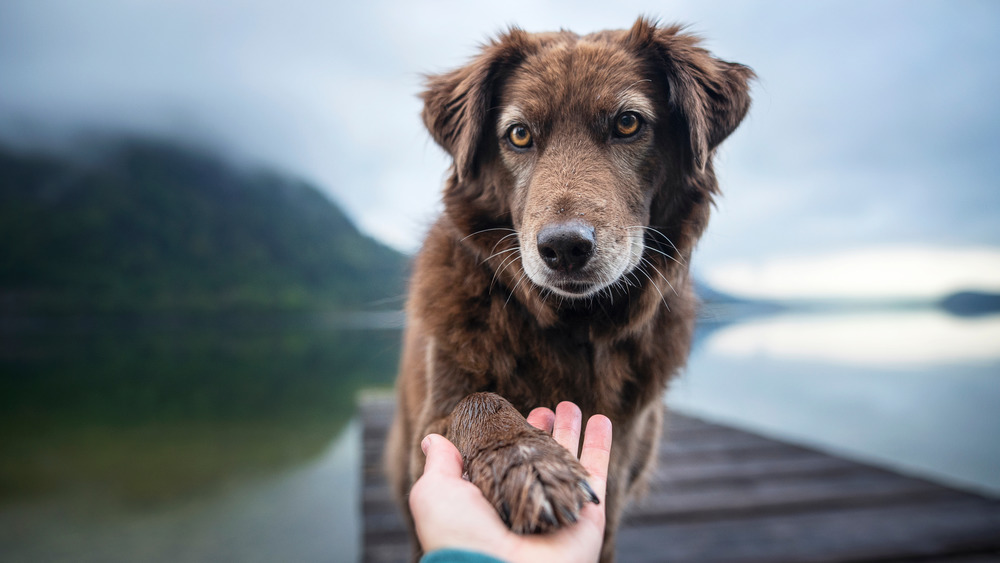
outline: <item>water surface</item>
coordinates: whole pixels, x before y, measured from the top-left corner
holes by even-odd
[[[353,418],[358,390],[391,385],[400,351],[398,320],[386,315],[362,318],[92,319],[17,323],[0,326],[0,560],[74,562],[357,561],[359,548],[360,428]],[[927,310],[828,314],[782,314],[703,326],[685,375],[675,382],[666,398],[670,407],[965,487],[1000,495],[1000,320],[1000,316],[969,318]]]

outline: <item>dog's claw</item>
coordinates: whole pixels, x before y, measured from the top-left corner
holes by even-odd
[[[553,511],[551,503],[546,499],[541,506],[539,515],[540,519],[553,528],[558,525],[558,522]]]
[[[581,480],[579,484],[580,488],[588,495],[590,502],[596,504],[600,504],[600,501],[593,489],[586,480]]]

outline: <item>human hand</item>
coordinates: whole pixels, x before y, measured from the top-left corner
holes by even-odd
[[[476,551],[515,563],[523,561],[569,562],[598,561],[605,525],[605,491],[612,435],[611,421],[603,415],[595,415],[588,420],[580,461],[590,475],[588,481],[600,500],[600,504],[585,503],[576,523],[547,534],[519,535],[510,531],[476,486],[462,478],[463,471],[461,455],[452,443],[442,436],[435,434],[428,435],[420,444],[426,456],[424,473],[411,489],[409,503],[421,545],[426,553],[443,547]],[[545,408],[534,409],[527,419],[533,426],[552,433],[554,439],[573,454],[577,454],[582,418],[580,409],[570,401],[557,405],[555,413]]]

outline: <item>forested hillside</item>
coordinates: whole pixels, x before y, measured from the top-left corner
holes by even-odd
[[[389,301],[400,307],[407,258],[359,232],[338,207],[311,185],[277,173],[241,168],[199,150],[157,141],[131,140],[115,143],[98,157],[74,158],[0,149],[0,310],[7,312],[74,312],[296,310],[315,308],[369,309]]]

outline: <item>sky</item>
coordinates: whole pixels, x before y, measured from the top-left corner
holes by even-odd
[[[368,233],[401,250],[414,252],[440,208],[439,197],[449,160],[422,128],[419,95],[425,73],[445,72],[470,60],[481,43],[512,24],[533,32],[563,28],[582,33],[630,26],[639,14],[689,25],[718,57],[750,65],[759,74],[750,115],[717,153],[716,164],[724,195],[692,263],[695,274],[732,293],[750,296],[774,295],[792,280],[805,296],[855,296],[871,287],[899,286],[902,293],[928,295],[958,279],[976,279],[976,288],[1000,291],[1000,103],[1000,3],[987,1],[727,2],[716,1],[638,2],[408,2],[376,0],[348,4],[318,0],[90,0],[5,0],[0,3],[0,139],[19,145],[63,143],[83,131],[123,131],[199,142],[234,157],[298,175],[323,189]],[[800,276],[804,263],[813,276]]]

